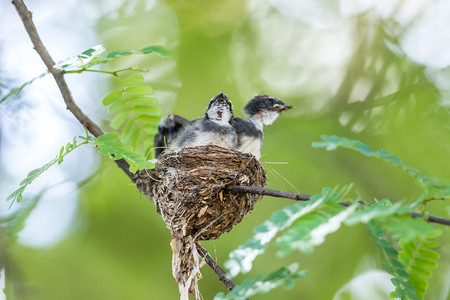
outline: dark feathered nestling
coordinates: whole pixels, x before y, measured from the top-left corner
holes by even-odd
[[[261,152],[263,141],[263,125],[270,125],[279,117],[282,112],[293,108],[293,106],[286,105],[284,101],[267,95],[259,95],[250,100],[243,108],[243,112],[247,116],[247,120],[239,118],[234,118],[232,123],[238,138],[236,150],[246,153],[251,153],[259,159],[261,156]]]

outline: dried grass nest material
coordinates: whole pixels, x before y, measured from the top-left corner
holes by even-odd
[[[245,215],[253,209],[254,205],[262,196],[251,194],[234,194],[226,192],[225,188],[238,185],[250,185],[262,187],[266,186],[266,177],[263,167],[253,155],[213,145],[206,146],[187,147],[176,150],[167,150],[160,155],[154,171],[144,170],[137,173],[135,181],[140,191],[152,200],[167,226],[171,231],[172,237],[180,238],[190,236],[194,240],[206,240],[217,239],[224,233],[229,231],[242,220]]]
[[[176,150],[166,150],[159,157],[154,170],[144,170],[136,173],[134,180],[139,190],[152,200],[172,235],[171,246],[173,252],[172,261],[172,273],[178,284],[181,300],[188,299],[188,293],[195,292],[196,299],[200,299],[200,294],[198,288],[198,279],[201,278],[199,259],[196,242],[202,240],[218,239],[222,234],[229,231],[242,220],[244,216],[252,210],[255,203],[263,196],[252,194],[234,194],[226,192],[226,188],[238,185],[264,187],[266,183],[266,177],[263,167],[253,155],[213,145],[206,146],[187,147]]]

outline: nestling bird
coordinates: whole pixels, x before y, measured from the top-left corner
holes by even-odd
[[[247,115],[247,120],[234,117],[230,101],[222,92],[211,100],[204,118],[200,118],[190,121],[178,115],[169,115],[161,120],[155,140],[156,157],[168,147],[175,147],[211,144],[232,148],[245,153],[251,153],[259,159],[261,155],[261,151],[263,140],[263,126],[272,124],[279,116],[283,112],[293,108],[293,106],[286,105],[284,101],[267,95],[262,95],[256,96],[243,107],[243,112]],[[229,131],[229,124],[230,122],[235,134]],[[220,97],[223,97],[222,104],[218,103]],[[227,104],[225,107],[223,100]]]
[[[178,115],[171,114],[161,119],[158,127],[158,131],[156,135],[154,140],[155,154],[156,158],[169,146],[170,146],[177,136],[180,130],[192,122]]]
[[[157,147],[156,158],[164,150],[164,146],[172,148],[178,148],[188,146],[196,146],[212,144],[228,148],[235,148],[237,141],[236,133],[231,125],[231,120],[234,119],[231,102],[225,94],[221,93],[212,98],[206,111],[204,117],[198,118],[192,121],[189,121],[177,115],[170,115],[162,119],[158,129],[158,133],[155,137],[155,147]]]
[[[286,103],[280,99],[275,98],[267,95],[258,95],[248,102],[243,108],[243,112],[247,116],[247,120],[240,118],[233,118],[232,123],[233,128],[234,128],[238,138],[236,150],[245,153],[251,152],[258,160],[261,156],[261,152],[263,141],[263,125],[270,125],[279,117],[282,112],[293,108],[293,106],[286,105]]]

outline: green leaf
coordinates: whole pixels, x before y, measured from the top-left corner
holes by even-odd
[[[44,191],[41,191],[38,195],[30,199],[30,198],[23,201],[21,206],[18,208],[11,214],[5,217],[0,217],[0,226],[6,228],[6,235],[7,241],[10,240],[15,241],[17,238],[17,234],[25,227],[25,223],[28,217],[35,207],[43,195]]]
[[[386,218],[383,222],[383,228],[391,232],[392,236],[397,240],[401,240],[406,243],[409,241],[424,237],[429,238],[433,238],[438,236],[442,233],[438,228],[428,223],[421,219],[415,218],[417,219],[412,218],[408,215]]]
[[[158,106],[158,101],[156,98],[144,96],[139,96],[141,97],[133,97],[129,99],[128,98],[129,103],[135,106],[153,107]]]
[[[439,265],[437,263],[434,259],[423,257],[414,257],[414,263],[419,265],[424,266],[431,268],[435,268]]]
[[[132,164],[134,165],[130,165],[129,169],[131,173],[135,174],[136,173],[138,169],[136,165]]]
[[[131,145],[136,145],[140,146],[142,145],[138,145],[140,140],[141,140],[141,130],[137,129],[133,131],[132,131],[130,136],[129,143]],[[141,153],[138,148],[137,150],[136,148],[136,152]]]
[[[379,158],[400,168],[417,179],[426,190],[431,197],[446,197],[450,196],[450,184],[437,179],[422,175],[419,171],[411,167],[404,165],[402,161],[396,156],[390,154],[384,150],[373,151],[370,147],[359,141],[336,136],[321,135],[323,142],[313,142],[312,146],[317,148],[324,147],[328,151],[337,149],[339,147],[355,150],[366,156]]]
[[[398,251],[397,251],[393,248],[388,245],[385,249],[384,247],[384,249],[388,257],[394,257],[398,256]]]
[[[132,110],[139,116],[147,116],[154,117],[159,117],[161,114],[161,109],[157,107],[136,107]],[[158,122],[159,122],[159,118],[158,118]]]
[[[91,48],[90,48],[82,52],[80,56],[82,56],[84,58],[93,57],[91,56],[96,56],[101,53],[105,50],[103,46],[102,45],[98,45]]]
[[[229,275],[231,278],[236,276],[240,273],[246,273],[251,270],[253,260],[259,255],[264,253],[267,245],[276,235],[279,232],[289,227],[298,219],[302,216],[308,214],[322,205],[330,195],[329,190],[324,189],[322,195],[316,195],[312,196],[310,201],[306,202],[299,202],[286,207],[279,211],[273,213],[270,220],[268,220],[254,229],[255,235],[238,248],[230,253],[229,258],[225,263],[225,267],[229,270]]]
[[[120,57],[128,56],[132,54],[142,54],[144,55],[152,53],[156,53],[162,56],[171,56],[171,52],[163,47],[159,46],[149,46],[139,50],[118,51],[114,51],[110,52],[107,56],[108,59],[112,59]]]
[[[36,80],[42,78],[50,73],[51,72],[47,71],[38,76],[24,83],[20,86],[12,90],[4,97],[0,100],[0,104],[1,103],[7,100],[11,96],[20,94],[23,89],[27,86],[31,84]]]
[[[122,126],[125,123],[129,116],[130,112],[128,111],[123,111],[125,112],[121,112],[114,117],[110,124],[112,128],[116,129],[116,130]]]
[[[144,81],[144,77],[140,74],[133,74],[129,76],[128,76],[121,80],[121,85],[126,86],[131,86],[139,84],[143,82]]]
[[[382,227],[384,232],[391,234],[391,238],[398,241],[401,247],[397,257],[390,255],[385,268],[395,277],[392,280],[396,288],[392,295],[404,299],[422,299],[427,290],[428,284],[423,277],[429,277],[432,275],[430,268],[437,266],[435,259],[439,259],[439,254],[428,246],[434,247],[439,246],[437,242],[429,239],[437,236],[441,232],[421,219],[414,219],[407,215],[395,215],[379,220],[374,220],[367,226],[375,241],[382,239],[374,232],[373,228]],[[387,254],[387,246],[382,243],[376,242],[379,247]]]
[[[61,62],[60,62],[54,66],[57,69],[64,70],[81,68],[85,68],[87,63],[88,63],[102,54],[105,50],[105,48],[101,45],[97,45],[84,51],[80,54],[76,56],[68,58]]]
[[[425,292],[428,287],[428,282],[427,284],[426,280],[419,276],[414,274],[410,274],[410,278],[408,282],[414,287],[416,291],[419,289],[423,292]],[[420,293],[423,294],[425,293]]]
[[[264,278],[260,275],[255,278],[251,280],[249,279],[245,280],[242,284],[235,286],[228,294],[220,293],[215,296],[214,300],[242,299],[246,299],[253,296],[257,294],[266,293],[275,288],[283,284],[289,287],[292,287],[294,283],[294,279],[297,279],[305,276],[309,273],[306,271],[297,272],[298,266],[297,264],[293,264],[288,267],[283,267],[271,273]]]
[[[25,189],[28,184],[27,182],[22,181],[23,184],[21,184],[22,186],[17,189],[6,198],[6,201],[15,200],[18,202],[20,202],[21,201],[23,197],[23,193]]]
[[[422,241],[423,246],[427,248],[434,248],[439,246],[439,241],[435,240],[426,240]]]
[[[155,135],[157,133],[158,129],[157,127],[146,125],[145,125],[141,127],[141,130],[145,132],[146,134],[154,136],[152,135]]]
[[[80,146],[87,143],[86,142],[76,145],[75,138],[74,139],[74,146],[69,148],[70,142],[66,147],[62,146],[60,150],[58,155],[52,160],[41,167],[33,170],[29,172],[26,178],[20,182],[20,187],[13,192],[7,197],[6,201],[12,200],[11,205],[16,201],[19,202],[23,199],[23,194],[28,185],[29,185],[38,177],[52,166],[56,164],[60,164],[65,156]]]
[[[424,249],[418,249],[418,254],[422,256],[423,257],[433,259],[439,259],[440,257],[439,253],[431,249],[422,248]]]
[[[123,98],[123,92],[122,90],[118,90],[112,92],[103,98],[102,102],[105,106],[108,105],[109,105],[118,100]]]
[[[162,56],[164,56],[168,57],[172,55],[171,51],[168,50],[163,47],[159,46],[148,46],[150,47],[146,47],[140,50],[140,53],[145,54],[149,54],[154,52]]]
[[[103,103],[110,104],[109,113],[116,114],[110,123],[111,127],[117,130],[122,127],[122,133],[121,142],[127,144],[137,153],[145,156],[152,147],[155,134],[156,134],[160,119],[161,111],[158,105],[158,101],[154,97],[144,96],[152,93],[153,89],[149,85],[138,84],[143,81],[142,75],[132,75],[122,80],[122,85],[134,85],[126,88],[124,91],[116,91],[109,94],[103,99]]]
[[[128,108],[127,104],[127,100],[123,99],[119,99],[121,100],[116,101],[110,105],[109,110],[109,111],[111,114],[115,114]]]
[[[55,67],[68,73],[81,73],[86,71],[90,68],[99,64],[104,64],[121,57],[132,55],[146,55],[152,53],[156,53],[162,56],[171,56],[171,52],[163,47],[159,46],[149,46],[139,50],[115,51],[110,52],[104,59],[99,56],[104,52],[104,48],[102,45],[98,45],[84,51],[80,54],[73,57],[68,58],[63,61],[58,63]],[[20,93],[24,88],[32,83],[37,79],[44,77],[50,73],[47,71],[37,77],[23,84],[19,87],[12,90],[4,97],[0,101],[2,103],[12,96]],[[126,82],[125,86],[132,84]],[[111,104],[112,102],[105,104],[107,105]]]
[[[133,118],[129,120],[123,128],[122,130],[121,137],[121,142],[125,144],[130,144],[130,140],[131,134],[137,130],[135,127],[136,121],[137,120]]]
[[[413,208],[407,206],[403,206],[399,203],[393,204],[387,199],[383,199],[370,206],[362,206],[360,210],[352,214],[345,222],[348,225],[352,225],[362,223],[366,224],[375,219],[381,219],[386,218],[395,214],[402,214],[412,212]]]
[[[427,277],[430,277],[432,273],[432,272],[425,267],[424,267],[420,265],[411,265],[410,270],[416,274]]]
[[[159,117],[145,116],[137,116],[137,118],[136,119],[148,125],[157,127],[159,124],[160,119]]]
[[[99,152],[100,153],[109,157],[113,160],[124,158],[130,163],[130,172],[145,168],[146,165],[145,158],[137,153],[130,147],[124,144],[119,141],[120,134],[116,132],[110,132],[112,133],[107,133],[100,136],[97,139],[93,138],[85,138],[90,144],[94,145]]]
[[[281,235],[277,240],[275,245],[283,248],[277,253],[280,255],[286,255],[294,250],[298,250],[305,253],[311,253],[315,247],[323,243],[327,235],[338,230],[341,225],[346,219],[350,215],[356,210],[358,203],[347,208],[340,206],[338,210],[314,212],[297,220],[291,228]]]
[[[128,97],[132,98],[133,97],[148,95],[153,93],[153,90],[150,86],[146,85],[137,85],[135,86],[129,87],[125,89],[125,93],[126,93]]]
[[[106,57],[106,58],[111,59],[117,58],[120,57],[128,56],[132,54],[132,51],[113,51],[109,53]]]

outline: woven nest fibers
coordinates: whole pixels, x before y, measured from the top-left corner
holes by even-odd
[[[263,167],[253,155],[213,145],[206,146],[188,147],[175,150],[167,150],[160,155],[154,170],[144,170],[137,173],[135,182],[140,190],[153,201],[167,226],[171,230],[172,236],[180,238],[189,236],[196,240],[206,240],[217,239],[224,233],[229,231],[242,220],[245,215],[253,209],[254,205],[262,196],[251,194],[234,194],[226,192],[227,187],[239,185],[250,185],[262,187],[266,186],[266,177]]]

